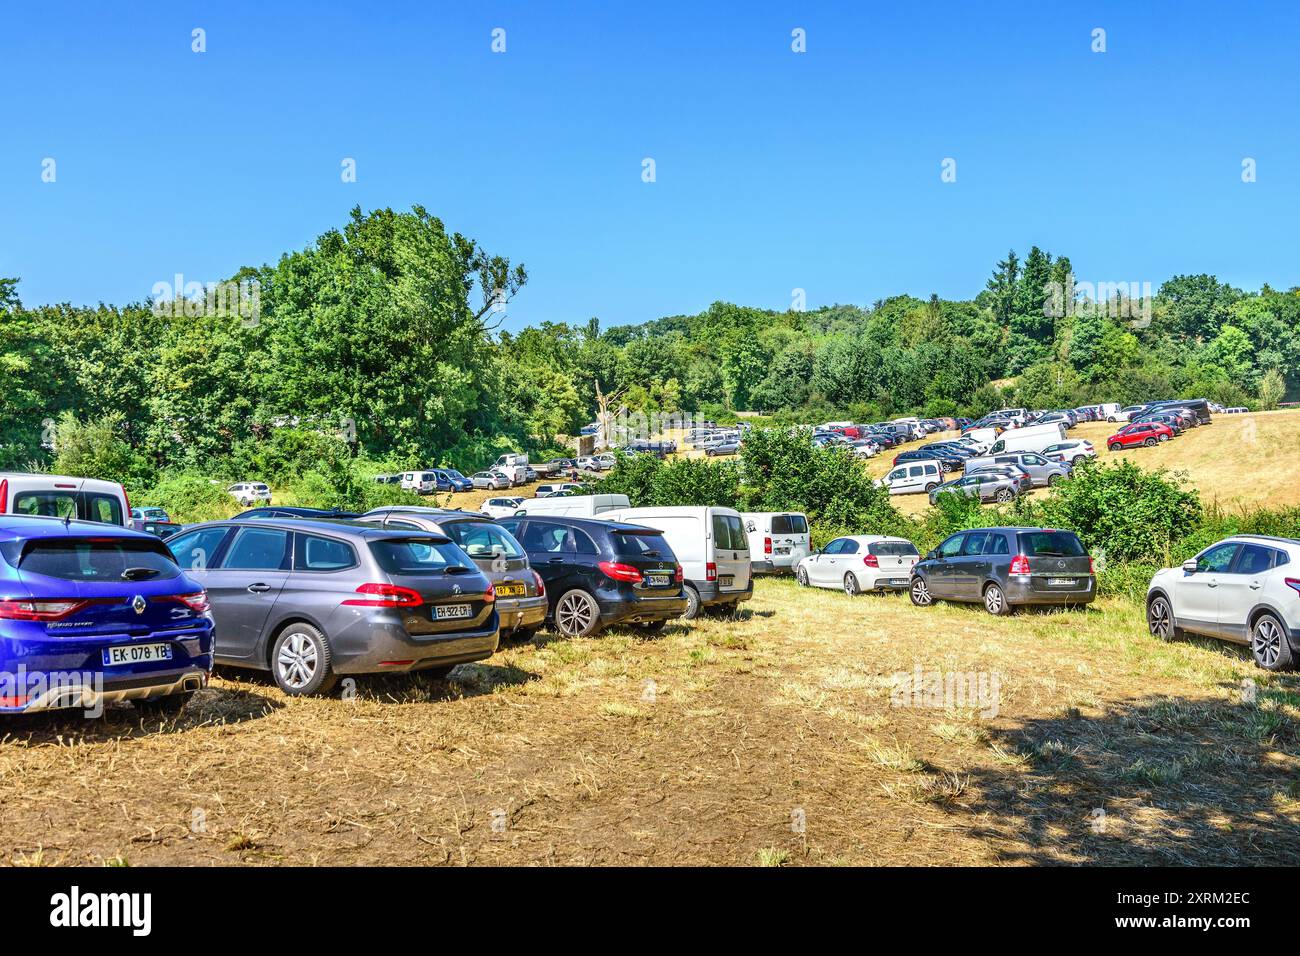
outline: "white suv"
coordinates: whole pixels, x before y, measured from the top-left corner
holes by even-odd
[[[1178,568],[1161,569],[1153,576],[1148,589],[1147,616],[1150,632],[1157,637],[1178,639],[1187,631],[1250,645],[1256,664],[1271,671],[1291,669],[1300,655],[1300,539],[1239,534],[1212,545]]]
[[[262,482],[241,482],[228,487],[227,492],[244,508],[255,506],[266,506],[272,504],[272,496],[269,486]]]

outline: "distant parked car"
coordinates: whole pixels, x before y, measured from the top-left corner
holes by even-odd
[[[1240,414],[1249,412],[1248,407],[1238,406],[1231,407],[1224,408],[1224,414]]]
[[[731,440],[706,447],[706,456],[712,457],[719,456],[729,456],[738,454],[741,448],[741,444],[739,440]]]
[[[480,489],[499,490],[506,489],[512,486],[512,482],[507,475],[495,472],[482,471],[474,474],[471,479],[474,489]]]
[[[936,504],[939,496],[943,494],[955,494],[978,498],[981,502],[994,501],[1001,503],[1008,503],[1020,494],[1020,483],[1017,479],[1004,475],[989,473],[977,473],[959,478],[940,485],[929,492],[930,504]]]
[[[567,483],[539,485],[533,495],[538,498],[544,498],[557,495],[572,494],[581,494],[586,490],[584,486],[577,483],[567,482]]]
[[[375,476],[373,480],[377,483],[382,484],[400,484],[402,479],[402,474],[380,474]]]
[[[1009,452],[1004,454],[972,458],[967,461],[964,473],[969,474],[984,465],[1006,465],[1013,466],[1027,473],[1034,487],[1047,487],[1071,476],[1073,464],[1061,462],[1033,452]]]
[[[270,505],[272,500],[271,492],[268,485],[262,482],[241,482],[228,487],[227,492],[244,508],[248,508],[254,505]]]
[[[497,497],[488,499],[480,506],[480,513],[493,518],[509,517],[514,515],[519,508],[520,503],[524,501],[524,497]]]
[[[687,607],[681,566],[659,530],[621,522],[569,517],[527,516],[502,519],[500,524],[519,541],[546,584],[549,606],[548,620],[565,637],[590,637],[609,625],[630,624],[649,631],[659,631],[667,621],[681,616]]]
[[[166,539],[181,530],[185,526],[177,522],[140,520],[141,521],[133,521],[134,529],[150,534],[162,539]]]
[[[143,520],[169,522],[172,520],[166,510],[160,507],[141,507],[130,509],[130,515],[133,520]]]
[[[1140,446],[1150,447],[1173,437],[1173,431],[1166,425],[1158,423],[1138,423],[1127,426],[1107,439],[1107,446],[1110,451],[1114,452],[1129,448]]]
[[[454,492],[463,492],[472,490],[474,486],[471,480],[455,469],[434,469],[434,473],[445,483],[445,489]],[[443,490],[441,483],[438,490]]]
[[[343,674],[421,671],[443,677],[457,664],[489,658],[497,649],[499,625],[494,587],[464,551],[445,536],[409,529],[393,529],[308,519],[267,519],[256,521],[219,521],[193,525],[166,542],[184,570],[207,589],[217,630],[216,657],[219,664],[270,671],[279,688],[289,695],[326,694]]]
[[[1020,527],[964,530],[950,536],[913,568],[909,590],[914,605],[925,607],[939,600],[982,602],[989,614],[1006,615],[1022,604],[1080,606],[1094,601],[1097,592],[1092,560],[1073,531]]]
[[[911,570],[920,556],[916,548],[908,539],[879,535],[862,535],[837,538],[828,543],[826,547],[803,558],[797,566],[796,577],[801,585],[841,589],[851,597],[865,591],[906,590],[910,583]]]
[[[964,475],[985,474],[998,475],[1009,478],[1016,482],[1017,492],[1022,494],[1032,490],[1033,482],[1030,475],[1025,469],[1014,463],[996,464],[989,459],[984,459],[985,464],[971,465],[966,468]]]
[[[748,512],[740,514],[748,540],[752,572],[757,573],[790,573],[798,563],[811,549],[810,529],[806,515],[801,512]]]
[[[1300,539],[1254,535],[1237,535],[1212,545],[1179,567],[1162,569],[1153,576],[1147,594],[1147,620],[1151,634],[1164,639],[1180,639],[1186,631],[1249,645],[1257,666],[1272,671],[1293,669],[1300,654]]]
[[[234,516],[231,520],[242,520],[268,518],[300,518],[323,519],[351,519],[359,516],[359,512],[336,509],[324,509],[316,508],[275,506],[251,509]]]
[[[122,526],[127,526],[130,507],[122,484],[99,479],[29,473],[0,473],[0,512],[19,515],[34,515],[85,520]]]
[[[940,486],[943,482],[943,468],[939,462],[931,460],[900,465],[892,469],[882,478],[875,481],[878,486],[886,487],[891,495],[924,492],[928,492]]]
[[[557,476],[561,476],[566,474],[576,467],[573,459],[565,458],[557,458],[548,461],[537,466],[538,474],[550,477]]]
[[[1096,450],[1090,441],[1084,440],[1069,440],[1047,446],[1043,451],[1043,457],[1055,461],[1068,462],[1076,466],[1087,459],[1096,457]]]

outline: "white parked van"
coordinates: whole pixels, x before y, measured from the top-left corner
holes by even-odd
[[[419,494],[433,494],[436,490],[436,475],[431,471],[412,471],[402,473],[400,477],[400,485],[402,489],[414,491]]]
[[[756,573],[776,573],[791,572],[801,559],[810,552],[810,535],[807,517],[802,513],[779,512],[775,513],[741,513],[748,539],[752,570]]]
[[[929,461],[915,461],[901,464],[892,469],[882,478],[876,480],[876,485],[888,488],[890,495],[927,492],[945,481],[940,463]]]
[[[28,473],[0,473],[0,513],[47,516],[85,520],[127,526],[131,508],[122,484],[99,479]]]
[[[602,513],[598,516],[605,520],[624,521],[661,530],[683,569],[685,591],[689,601],[684,617],[689,619],[697,616],[703,606],[724,606],[733,609],[741,602],[752,598],[752,576],[748,541],[741,515],[731,508],[704,506],[625,508]],[[578,499],[545,499],[549,501],[565,501]]]
[[[1001,434],[988,450],[989,454],[994,455],[1010,452],[1028,452],[1041,453],[1044,449],[1065,439],[1065,428],[1059,424],[1052,424],[1028,426],[1009,430]]]
[[[524,454],[507,454],[499,457],[488,470],[502,473],[507,475],[513,484],[522,484],[528,482],[529,457]]]
[[[616,509],[627,509],[631,503],[625,494],[592,494],[590,495],[554,496],[543,498],[527,498],[520,502],[516,514],[583,517],[588,518],[607,518],[606,512]]]

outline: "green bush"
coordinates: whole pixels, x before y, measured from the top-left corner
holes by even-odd
[[[651,455],[618,456],[616,465],[595,487],[599,493],[626,493],[632,507],[709,505],[739,507],[739,468],[734,462],[679,458],[665,464]]]
[[[225,490],[225,483],[215,483],[205,476],[192,472],[168,473],[150,487],[137,494],[132,503],[136,506],[155,506],[164,508],[173,520],[183,523],[190,523],[227,518],[239,510],[237,503]]]
[[[70,412],[65,412],[57,421],[54,432],[55,457],[52,466],[53,473],[86,478],[96,478],[119,482],[133,490],[144,486],[152,476],[147,462],[133,450],[125,438],[125,417],[117,411],[93,421],[81,422]]]

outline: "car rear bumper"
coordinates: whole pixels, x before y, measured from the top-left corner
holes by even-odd
[[[211,670],[196,665],[178,669],[104,680],[103,672],[87,672],[79,678],[70,674],[52,675],[23,703],[17,703],[12,696],[6,696],[4,705],[0,707],[0,713],[27,713],[56,710],[75,709],[97,712],[110,703],[160,697],[199,690],[207,685]]]
[[[674,619],[685,613],[689,603],[684,593],[680,592],[666,596],[627,598],[616,600],[598,599],[601,625],[606,626],[622,623],[646,623]]]
[[[709,606],[724,603],[737,603],[750,600],[753,594],[753,581],[752,577],[745,588],[741,589],[733,588],[722,589],[716,582],[702,582],[692,581],[699,595],[701,606]]]
[[[482,624],[467,630],[413,635],[386,609],[372,617],[360,617],[355,623],[339,632],[327,634],[333,654],[333,669],[339,674],[385,672],[395,670],[413,670],[451,665],[485,659],[495,653],[499,639],[499,619],[495,609]]]
[[[1066,605],[1090,603],[1096,598],[1096,585],[1095,578],[1090,576],[1079,576],[1082,586],[1070,588],[1064,587],[1051,587],[1046,584],[1046,579],[1035,576],[1029,579],[1019,578],[1010,578],[1002,586],[1008,603],[1015,605]]]
[[[498,597],[495,603],[500,623],[500,628],[503,633],[508,633],[516,630],[540,626],[546,619],[548,608],[548,598],[543,595],[523,598],[504,598]]]

